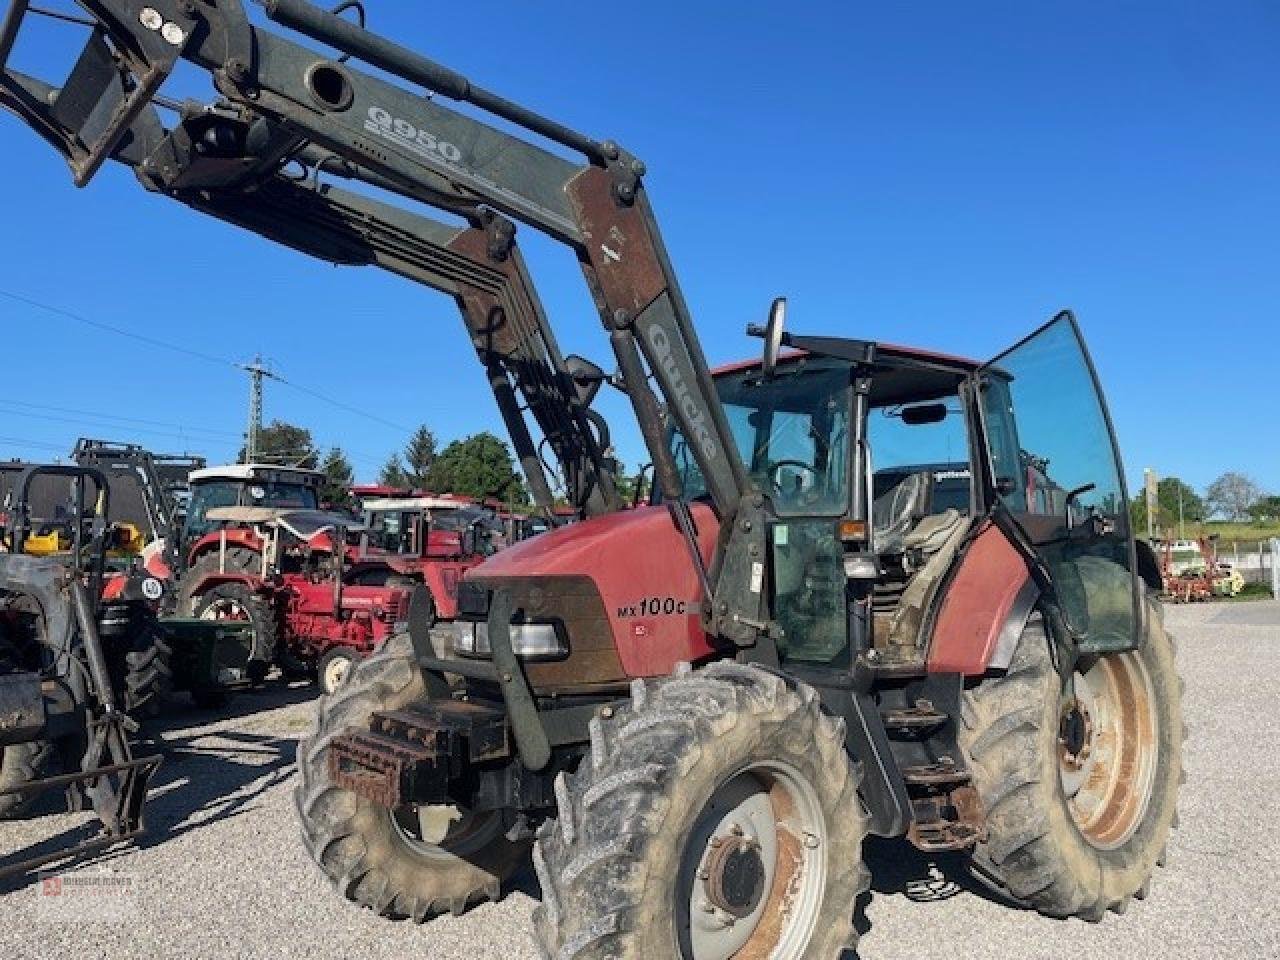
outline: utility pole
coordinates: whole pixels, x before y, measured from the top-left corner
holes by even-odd
[[[245,459],[247,463],[256,462],[262,425],[263,397],[263,378],[280,380],[263,361],[261,355],[255,355],[254,361],[246,364],[236,364],[240,368],[250,374],[250,396],[248,422],[246,434]]]
[[[1155,472],[1152,468],[1145,468],[1144,473],[1144,485],[1147,525],[1147,539],[1149,543],[1154,539],[1155,521],[1155,515],[1158,509],[1158,481]]]

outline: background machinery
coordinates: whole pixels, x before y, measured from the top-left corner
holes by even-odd
[[[125,709],[146,710],[168,685],[167,666],[154,660],[159,635],[148,631],[140,638],[153,645],[149,650],[122,652],[119,648],[136,640],[129,629],[137,622],[125,609],[143,599],[126,589],[105,600],[106,558],[114,531],[107,520],[109,500],[105,477],[95,470],[68,466],[35,466],[23,471],[14,482],[0,570],[0,818],[24,815],[45,792],[64,788],[70,809],[92,808],[104,825],[101,834],[74,847],[0,865],[0,874],[24,872],[65,857],[100,849],[139,835],[148,781],[160,762],[158,756],[134,757],[130,736],[138,728]],[[57,476],[71,481],[81,523],[74,524],[69,551],[37,557],[25,552],[31,529],[27,496],[36,478]]]
[[[828,958],[854,943],[853,903],[869,882],[859,854],[865,834],[902,837],[925,851],[967,851],[972,868],[1022,903],[1047,914],[1096,920],[1145,896],[1175,816],[1183,731],[1172,651],[1149,593],[1160,588],[1158,563],[1131,535],[1119,453],[1095,374],[1073,317],[1063,314],[989,364],[860,339],[786,334],[782,300],[761,328],[762,359],[710,373],[644,189],[645,165],[614,143],[591,140],[305,0],[266,0],[267,19],[342,51],[335,58],[249,21],[239,0],[156,2],[140,13],[126,0],[84,0],[98,25],[72,75],[58,89],[9,69],[0,75],[0,98],[66,157],[81,185],[109,158],[131,166],[145,187],[333,263],[378,265],[455,297],[541,510],[554,502],[528,413],[583,520],[504,550],[464,575],[452,649],[442,653],[421,628],[391,641],[322,702],[316,733],[299,747],[298,808],[307,849],[347,897],[381,912],[419,919],[487,897],[530,855],[544,894],[534,922],[544,952],[558,957]],[[566,244],[583,267],[619,371],[560,354],[514,244],[515,220]],[[651,504],[623,510],[605,425],[590,403],[606,381],[627,395],[655,467]],[[211,73],[222,99],[162,123],[153,96],[179,57]],[[968,463],[968,503],[936,496],[939,464]],[[346,177],[400,198],[395,204],[321,183],[322,175]],[[18,1],[0,28],[1,65],[27,5]],[[466,226],[448,226],[406,209],[405,201],[459,216]]]
[[[207,620],[251,623],[255,645],[249,668],[260,681],[274,661],[292,676],[308,676],[322,664],[321,679],[327,687],[338,683],[351,657],[369,655],[398,626],[407,623],[413,582],[391,578],[396,568],[381,557],[365,555],[347,543],[349,528],[357,525],[348,517],[319,510],[318,494],[323,474],[313,471],[252,463],[194,470],[189,477],[191,499],[175,555],[180,560],[176,573],[178,614]]]

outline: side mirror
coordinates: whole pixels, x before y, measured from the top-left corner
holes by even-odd
[[[585,406],[589,407],[599,390],[601,385],[607,378],[602,369],[597,365],[578,355],[570,355],[565,360],[565,369],[573,383],[580,402]]]
[[[767,325],[762,328],[754,323],[747,326],[747,335],[763,337],[764,342],[762,357],[762,374],[765,379],[771,378],[775,372],[783,338],[786,314],[786,297],[779,297],[774,299],[770,309]]]

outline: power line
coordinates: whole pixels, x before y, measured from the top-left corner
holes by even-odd
[[[66,450],[66,447],[45,442],[16,437],[4,436],[0,436],[0,442],[16,444],[21,447],[25,447],[52,450],[60,453]]]
[[[328,404],[335,407],[377,422],[383,425],[402,432],[409,432],[410,428],[402,424],[396,423],[374,414],[369,413],[319,393],[313,390],[276,375],[274,378],[283,384]]]
[[[4,402],[0,400],[0,411],[9,416],[13,416],[52,422],[69,424],[82,428],[86,425],[82,419],[10,409],[3,409]],[[202,439],[180,430],[160,430],[152,428],[134,426],[129,428],[131,432],[156,436],[172,437],[181,440],[195,440]],[[210,442],[210,438],[204,438],[206,442]]]
[[[212,428],[190,426],[185,424],[123,416],[79,409],[7,399],[3,399],[0,403],[32,409],[71,414],[83,417],[113,422],[130,427],[138,425],[146,426],[169,427],[186,434],[202,434],[219,438],[242,439],[241,434]]]
[[[246,365],[227,358],[195,350],[99,321],[89,319],[79,314],[0,288],[0,296],[39,309],[52,313],[99,330],[207,362],[236,369],[245,369]],[[328,396],[316,390],[291,381],[277,374],[274,379],[315,399],[352,414],[402,432],[408,432],[408,427]]]
[[[229,359],[197,351],[98,321],[89,319],[78,314],[4,290],[0,290],[0,296],[40,309],[53,313],[94,328],[156,347],[216,364],[234,367],[234,362]]]

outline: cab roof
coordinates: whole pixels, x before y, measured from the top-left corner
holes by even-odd
[[[861,362],[874,347],[874,372],[869,400],[874,408],[929,401],[953,395],[964,378],[983,366],[982,362],[931,351],[897,345],[836,338],[795,338],[816,349],[790,349],[779,355],[779,367],[810,357]],[[720,366],[713,371],[713,376],[727,375],[759,368],[762,362],[757,359]]]
[[[888,343],[874,342],[877,358],[904,360],[954,369],[958,372],[969,373],[983,366],[985,362],[934,351]],[[713,376],[735,373],[761,366],[759,358],[728,363],[714,368],[711,372]],[[806,350],[786,350],[779,355],[779,364],[792,362],[814,354]],[[847,343],[851,348],[863,346],[863,342],[852,340],[842,341],[831,337],[832,344]]]
[[[219,480],[229,480],[244,481],[248,480],[276,478],[319,483],[323,476],[321,472],[304,468],[283,466],[276,464],[253,463],[216,466],[193,470],[188,476],[189,482],[195,483]]]
[[[412,510],[423,509],[446,510],[456,510],[475,505],[469,501],[437,496],[417,496],[409,497],[367,499],[363,501],[363,508],[368,511]]]

